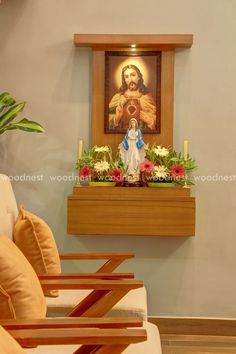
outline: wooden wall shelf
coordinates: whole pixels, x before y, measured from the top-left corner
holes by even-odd
[[[74,45],[77,47],[90,47],[92,50],[92,73],[93,77],[92,94],[92,130],[91,145],[110,145],[113,151],[116,151],[118,145],[123,140],[124,134],[117,133],[115,134],[106,134],[104,127],[105,108],[105,52],[110,50],[119,52],[120,51],[134,52],[145,51],[161,51],[161,103],[159,108],[160,114],[160,122],[161,130],[159,135],[144,133],[144,141],[149,142],[150,146],[157,142],[161,145],[166,146],[173,146],[173,113],[174,91],[174,60],[176,48],[190,48],[193,43],[193,34],[74,34]],[[131,44],[136,44],[136,48],[131,48]]]
[[[136,48],[144,48],[159,49],[163,50],[181,48],[191,48],[193,41],[193,35],[191,34],[151,34],[148,35],[140,34],[133,35],[127,34],[74,34],[74,42],[75,46],[80,47],[90,47],[94,49],[100,49],[106,47],[113,48],[111,47],[120,48],[129,47],[130,49],[131,44],[136,44]]]
[[[178,188],[145,188],[99,187],[74,187],[73,194],[68,196],[68,233],[78,235],[105,235],[136,236],[140,235],[145,236],[195,236],[195,198],[190,196],[190,189]]]
[[[176,188],[136,188],[106,187],[74,187],[73,194],[68,196],[68,234],[85,235],[155,236],[195,236],[195,198],[190,196],[190,189]],[[110,145],[114,152],[125,134],[104,134],[104,128],[105,76],[105,51],[110,50],[121,51],[162,50],[161,75],[161,132],[158,136],[158,143],[164,146],[173,146],[173,109],[174,87],[174,57],[176,48],[191,48],[193,41],[193,34],[164,34],[160,35],[154,34],[149,35],[141,34],[132,35],[128,34],[74,34],[74,43],[75,47],[92,47],[93,58],[92,125],[92,145]],[[153,134],[145,134],[144,141],[151,145],[157,141],[157,136]],[[131,48],[131,44],[135,44],[137,48]]]

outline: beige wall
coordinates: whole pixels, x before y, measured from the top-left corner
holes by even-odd
[[[82,137],[88,147],[90,136],[91,55],[88,49],[80,50],[73,48],[72,33],[193,33],[195,37],[192,49],[178,52],[176,56],[175,87],[175,122],[174,139],[176,149],[181,149],[184,139],[189,139],[191,154],[197,161],[199,167],[196,175],[234,175],[236,155],[236,131],[235,66],[236,48],[235,44],[236,26],[235,21],[236,1],[230,0],[128,0],[76,0],[4,0],[0,6],[0,91],[8,90],[19,100],[27,100],[26,116],[42,122],[46,130],[46,135],[25,134],[21,132],[10,132],[0,137],[0,171],[13,175],[43,175],[43,182],[13,182],[18,202],[45,218],[53,229],[60,249],[68,251],[134,251],[138,257],[122,268],[129,270],[134,269],[138,278],[144,279],[149,293],[149,315],[236,317],[235,295],[236,241],[235,227],[236,207],[236,182],[198,182],[194,190],[197,200],[197,226],[195,238],[186,238],[110,237],[75,237],[66,235],[66,199],[72,188],[73,182],[50,182],[50,175],[69,175],[73,174],[78,142]],[[72,269],[84,270],[89,265],[74,263]]]

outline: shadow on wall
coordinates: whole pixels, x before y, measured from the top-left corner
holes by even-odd
[[[124,263],[119,269],[121,271],[134,271],[137,277],[141,279],[146,279],[146,283],[150,288],[154,286],[160,277],[166,277],[165,282],[175,284],[176,294],[181,285],[183,277],[185,276],[186,271],[191,273],[191,280],[194,276],[194,262],[192,262],[195,252],[195,246],[196,238],[192,237],[158,237],[136,236],[73,236],[65,234],[62,239],[57,238],[57,243],[60,249],[65,253],[82,252],[80,253],[95,252],[134,252],[135,258]],[[63,263],[63,267],[64,271],[71,271],[75,269],[84,272],[94,270],[94,264],[78,262],[74,261],[71,265]],[[174,279],[172,279],[173,269],[175,274]]]
[[[181,247],[181,253],[185,254],[186,258],[191,258],[194,249],[193,244],[195,237],[167,237],[145,236],[70,236],[66,236],[61,242],[61,248],[64,250],[71,251],[77,249],[81,249],[91,251],[102,252],[106,251],[115,252],[121,251],[126,252],[134,252],[137,258],[154,258],[165,259],[178,252]]]
[[[7,43],[6,39],[9,34],[14,28],[17,24],[27,4],[28,0],[2,0],[0,4],[0,25],[1,31],[0,29],[1,50],[5,49],[4,48],[4,44]]]
[[[68,41],[64,41],[51,45],[45,52],[49,58],[64,58],[60,60],[61,66],[56,79],[55,86],[52,93],[52,103],[81,104],[87,104],[88,100],[91,96],[91,75],[92,59],[91,50],[87,48],[75,48],[72,41],[72,35]]]

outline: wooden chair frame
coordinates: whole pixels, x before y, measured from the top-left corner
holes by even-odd
[[[129,279],[134,278],[134,273],[112,273],[120,264],[126,260],[134,257],[134,253],[93,253],[83,254],[77,253],[75,254],[60,254],[60,259],[64,261],[73,260],[101,260],[105,259],[107,261],[94,273],[72,273],[50,274],[38,274],[39,280],[60,279],[82,279],[86,278],[91,279]]]
[[[103,316],[121,299],[131,290],[139,288],[143,286],[143,282],[135,280],[118,280],[85,279],[49,279],[45,280],[40,281],[43,290],[68,289],[87,289],[94,290],[86,297],[67,315],[73,317],[99,317]]]
[[[79,273],[45,274],[40,274],[38,275],[41,285],[44,290],[67,289],[92,289],[93,291],[80,302],[68,315],[72,317],[85,316],[99,317],[104,315],[120,300],[130,291],[130,290],[144,286],[142,282],[129,282],[124,280],[135,278],[133,273],[111,273],[124,261],[134,257],[134,253],[97,253],[81,254],[60,254],[60,260],[99,260],[104,259],[107,261],[94,273]],[[111,282],[106,283],[104,282],[99,284],[96,280],[111,280]]]
[[[63,260],[100,260],[104,259],[107,260],[104,265],[99,268],[96,272],[99,273],[108,273],[112,272],[123,262],[128,259],[130,259],[134,257],[134,253],[92,253],[82,254],[79,253],[75,254],[60,254],[60,259]]]
[[[138,327],[142,326],[142,320],[137,318],[122,318],[118,319],[106,318],[107,319],[88,318],[70,319],[51,319],[29,320],[0,320],[0,325],[4,327],[15,339],[18,343],[24,347],[32,347],[40,345],[58,345],[79,344],[83,345],[74,352],[74,354],[120,354],[131,344],[142,342],[147,340],[146,330],[142,329],[128,329],[125,327]]]

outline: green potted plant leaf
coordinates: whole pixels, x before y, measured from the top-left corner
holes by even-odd
[[[16,103],[15,99],[9,94],[10,93],[5,92],[1,94],[0,95],[0,134],[4,134],[3,133],[8,130],[13,130],[17,129],[29,132],[35,132],[40,133],[44,132],[44,130],[42,126],[36,122],[28,119],[24,118],[16,122],[12,122],[18,115],[18,114],[22,112],[25,106],[25,102],[20,103]]]

